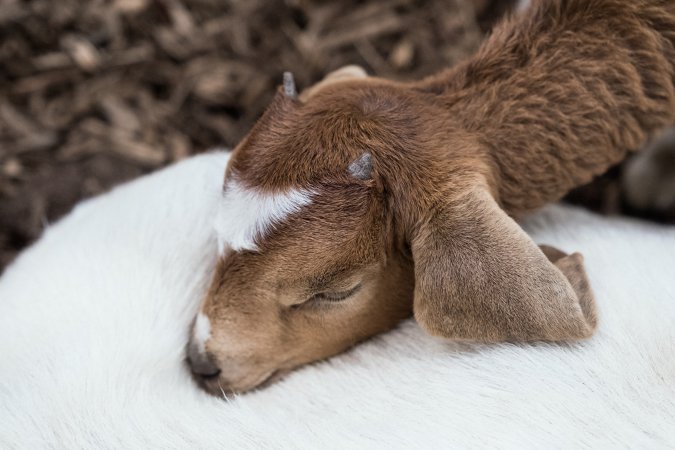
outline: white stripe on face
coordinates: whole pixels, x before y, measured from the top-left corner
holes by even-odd
[[[263,193],[242,187],[236,180],[230,180],[226,186],[215,226],[218,238],[219,250],[221,254],[228,248],[236,251],[247,250],[258,250],[255,241],[264,235],[270,228],[286,219],[289,215],[298,211],[301,207],[311,203],[312,190],[303,189],[291,189],[284,193],[275,194]]]
[[[210,338],[211,334],[211,327],[210,322],[207,316],[200,311],[196,319],[193,331],[193,336],[198,348],[199,352],[202,353],[205,351],[205,345],[206,341]]]

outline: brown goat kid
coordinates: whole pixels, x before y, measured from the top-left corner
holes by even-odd
[[[339,71],[297,98],[290,83],[278,93],[271,106],[233,154],[226,173],[222,214],[217,223],[222,254],[212,285],[195,324],[188,358],[203,387],[214,393],[248,390],[304,363],[331,356],[372,335],[391,328],[413,311],[419,325],[434,336],[471,341],[568,341],[590,337],[596,326],[595,305],[579,254],[567,255],[549,247],[538,248],[512,218],[556,200],[641,147],[649,135],[675,122],[675,2],[668,0],[543,0],[497,27],[475,57],[458,67],[419,82],[401,83],[367,77],[355,67]]]

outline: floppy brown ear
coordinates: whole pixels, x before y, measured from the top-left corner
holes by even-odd
[[[464,197],[444,205],[430,213],[413,234],[411,244],[415,267],[414,315],[419,324],[430,334],[447,338],[486,342],[513,341],[564,341],[588,338],[596,328],[595,304],[583,267],[583,261],[580,254],[567,255],[555,249],[546,248],[547,256],[501,208],[485,188],[477,188]]]
[[[311,97],[324,88],[337,82],[341,82],[346,80],[362,78],[367,78],[367,73],[363,68],[357,65],[348,65],[327,74],[323,79],[323,80],[304,90],[300,94],[299,99],[303,102]]]

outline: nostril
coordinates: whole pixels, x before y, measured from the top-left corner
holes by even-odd
[[[213,364],[209,362],[205,362],[207,363],[203,363],[191,364],[192,372],[204,379],[210,379],[218,377],[222,371],[218,367]]]
[[[200,352],[191,347],[188,350],[187,360],[192,372],[196,375],[204,379],[210,379],[218,377],[221,371],[217,365],[213,361],[211,357],[206,353]]]

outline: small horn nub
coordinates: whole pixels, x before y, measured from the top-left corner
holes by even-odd
[[[293,99],[297,98],[297,92],[293,74],[287,71],[283,73],[283,87],[285,95]]]
[[[360,180],[367,180],[371,178],[373,169],[372,158],[371,153],[365,152],[357,159],[350,164],[348,168],[349,173],[354,177]]]

